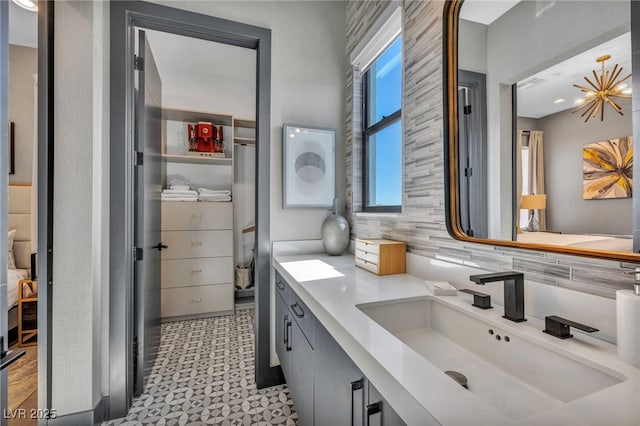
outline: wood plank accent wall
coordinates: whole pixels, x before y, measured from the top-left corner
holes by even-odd
[[[615,299],[615,290],[632,287],[633,277],[622,275],[623,270],[637,266],[635,264],[461,242],[452,239],[446,232],[444,194],[444,158],[442,88],[442,18],[444,1],[401,1],[403,11],[404,96],[403,100],[404,176],[403,213],[397,214],[360,213],[362,206],[362,182],[360,173],[362,154],[360,107],[362,94],[359,77],[347,60],[345,78],[347,92],[346,137],[346,210],[353,238],[384,238],[406,242],[408,251],[418,255],[481,268],[491,271],[516,270],[526,273],[526,279],[544,284],[558,286]],[[355,1],[346,3],[347,59],[388,4],[387,1]]]

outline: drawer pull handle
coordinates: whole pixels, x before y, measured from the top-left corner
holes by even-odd
[[[190,300],[192,301],[190,302],[194,303],[198,303],[202,302],[202,298],[194,298]]]
[[[359,379],[350,383],[351,387],[351,421],[350,425],[354,426],[357,424],[362,424],[362,419],[356,420],[355,418],[357,413],[362,412],[357,408],[361,407],[364,402],[364,384],[363,379]],[[354,397],[355,391],[362,390],[361,396],[361,400],[358,406],[354,407],[355,398]]]
[[[198,273],[202,273],[202,270],[200,269],[196,269],[198,270],[192,270],[191,273],[193,274]]]
[[[281,281],[277,280],[276,281],[276,285],[278,289],[283,290],[285,289],[285,287],[283,283]]]
[[[190,216],[194,219],[198,218],[202,218],[202,214],[193,214]]]
[[[366,426],[370,426],[370,419],[373,415],[382,413],[382,403],[380,402],[375,402],[377,403],[373,403],[366,406]]]
[[[291,351],[292,349],[291,342],[289,338],[289,332],[291,329],[292,322],[288,320],[286,324],[285,333],[286,331],[286,348],[285,346],[286,351]]]
[[[200,241],[192,241],[191,244],[193,246],[201,246],[203,243]]]
[[[287,326],[288,320],[288,315],[284,315],[283,318],[283,343],[287,349],[288,345],[288,333],[287,335],[288,328],[288,324]]]
[[[299,318],[303,318],[304,316],[304,312],[297,303],[292,304],[294,305],[290,305],[292,310],[297,317]],[[299,308],[299,312],[298,310]]]

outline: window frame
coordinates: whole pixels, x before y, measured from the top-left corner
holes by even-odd
[[[402,205],[404,195],[403,186],[403,179],[401,179],[401,200],[399,205],[370,205],[369,200],[369,178],[370,174],[368,162],[369,146],[369,138],[399,121],[402,127],[403,93],[403,85],[404,75],[402,75],[401,90],[401,103],[400,108],[388,116],[384,116],[378,121],[367,127],[367,123],[369,114],[369,104],[368,100],[369,90],[369,73],[373,65],[398,39],[402,37],[402,32],[393,38],[387,45],[371,62],[361,75],[362,95],[362,162],[362,211],[370,213],[398,213],[402,212]],[[401,134],[401,151],[403,151],[404,134]],[[401,170],[403,176],[403,162],[401,161]],[[404,56],[400,66],[404,64]],[[405,42],[401,41],[403,48]]]

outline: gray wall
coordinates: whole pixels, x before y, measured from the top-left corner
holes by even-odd
[[[492,246],[459,242],[452,239],[446,231],[444,193],[442,77],[442,2],[407,1],[404,5],[404,106],[403,110],[404,128],[404,186],[403,213],[391,215],[357,213],[353,191],[358,179],[358,153],[360,149],[351,131],[355,122],[350,112],[353,96],[351,67],[346,66],[347,101],[347,185],[346,192],[353,237],[384,237],[406,242],[411,253],[440,261],[449,261],[459,264],[471,264],[489,271],[496,271],[512,269],[525,272],[530,288],[542,284],[562,287],[612,298],[617,288],[630,288],[633,278],[621,275],[624,263]],[[372,20],[383,6],[378,2],[349,1],[347,5],[347,52],[351,52],[366,32]]]
[[[53,383],[53,406],[61,415],[94,409],[102,395],[108,395],[108,240],[108,107],[108,71],[109,63],[108,2],[56,2],[55,27],[55,171],[54,218]],[[337,193],[339,198],[344,197],[344,121],[345,5],[341,2],[282,2],[278,1],[242,2],[178,2],[163,4],[272,29],[271,168],[273,176],[271,190],[271,235],[273,240],[320,238],[320,227],[329,210],[311,209],[282,210],[282,122],[289,122],[336,129],[337,168]]]
[[[605,111],[605,119],[602,123],[598,118],[589,120],[586,124],[579,114],[572,114],[572,108],[537,120],[538,127],[531,130],[542,130],[544,135],[545,184],[547,195],[547,228],[565,233],[591,233],[625,235],[632,235],[632,198],[622,199],[583,200],[582,195],[582,150],[585,145],[603,140],[632,135],[631,101],[622,99],[619,103],[625,115],[621,116],[609,108]]]
[[[321,223],[330,212],[322,209],[282,209],[282,122],[336,129],[337,173],[337,192],[341,206],[344,192],[344,127],[344,93],[343,68],[345,61],[345,6],[343,2],[321,1],[220,1],[212,2],[190,1],[156,1],[160,4],[272,29],[271,116],[272,139],[271,158],[271,240],[319,239]]]
[[[59,1],[55,7],[54,62],[55,81],[54,88],[54,135],[55,141],[54,164],[53,283],[52,346],[52,408],[56,408],[58,416],[92,410],[107,390],[104,372],[108,320],[104,315],[108,292],[108,154],[107,120],[108,78],[108,36],[103,25],[108,15],[108,3],[92,2]]]
[[[15,123],[15,175],[9,175],[9,183],[32,183],[32,172],[34,137],[34,74],[37,74],[37,49],[14,45],[9,45],[9,121]]]
[[[487,73],[487,38],[488,26],[480,23],[460,19],[459,24],[459,37],[458,41],[459,45],[458,65],[460,69],[485,74]]]

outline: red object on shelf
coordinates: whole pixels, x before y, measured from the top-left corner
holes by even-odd
[[[189,123],[187,124],[188,130],[188,134],[189,150],[190,152],[197,151],[197,146],[196,127],[196,123]]]
[[[214,152],[214,126],[209,122],[199,122],[197,125],[197,152]]]
[[[215,129],[217,129],[216,136],[214,139],[215,141],[215,152],[224,152],[223,131],[223,126],[221,125],[219,126],[214,126]]]

